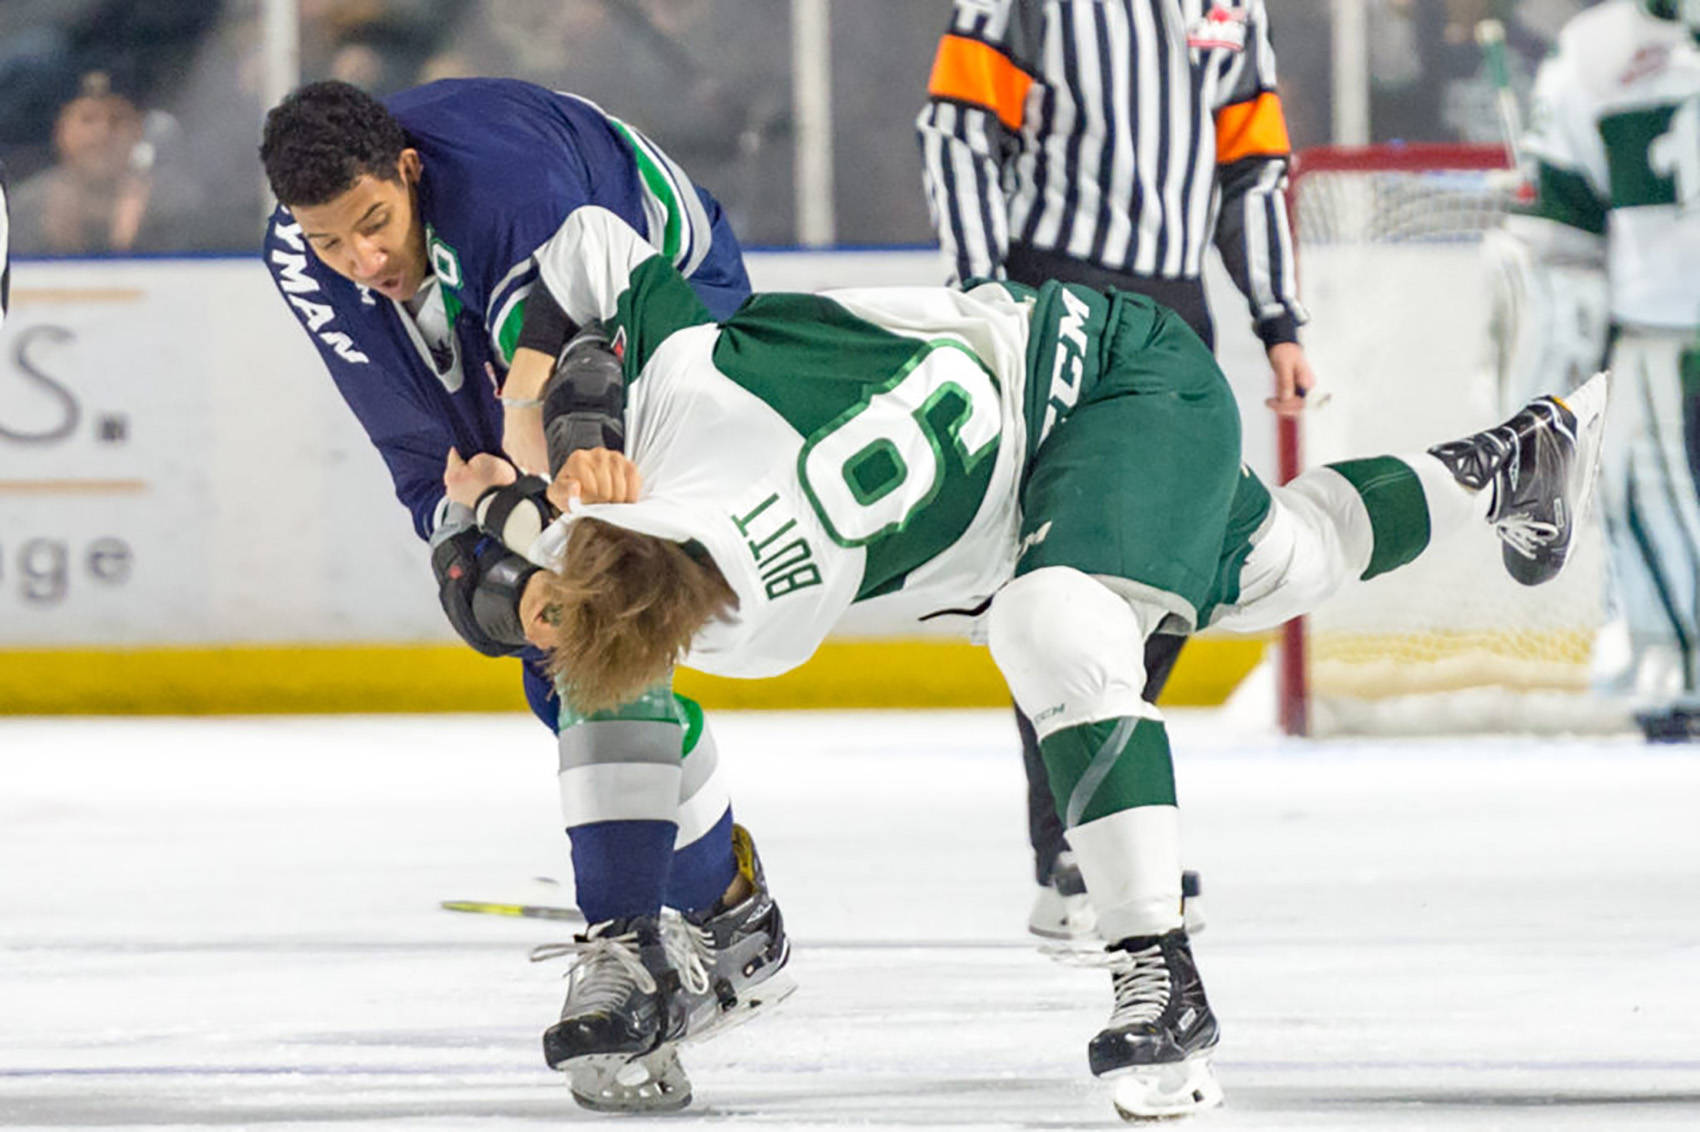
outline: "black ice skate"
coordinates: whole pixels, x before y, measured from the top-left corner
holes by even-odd
[[[1088,1044],[1089,1063],[1093,1075],[1116,1079],[1114,1105],[1125,1120],[1183,1115],[1216,1106],[1223,1098],[1208,1061],[1219,1036],[1217,1023],[1209,1006],[1184,927],[1159,936],[1130,937],[1106,948],[1106,961],[1111,969],[1115,1005],[1107,1026]]]
[[[545,1058],[550,1067],[568,1072],[575,1100],[584,1107],[601,1111],[672,1111],[691,1103],[690,1084],[678,1059],[676,1044],[686,1033],[692,995],[707,994],[708,977],[694,954],[667,946],[656,917],[640,916],[594,924],[570,943],[539,947],[532,952],[533,962],[574,954],[577,958],[567,974],[571,980],[559,1022],[542,1035]]]
[[[1700,742],[1700,707],[1679,705],[1635,712],[1634,718],[1649,743],[1679,743]]]
[[[1507,572],[1522,585],[1537,585],[1555,578],[1565,564],[1575,532],[1590,499],[1597,470],[1609,385],[1609,373],[1601,372],[1566,397],[1544,396],[1532,401],[1508,421],[1492,429],[1429,449],[1463,485],[1478,490],[1491,487],[1493,494],[1487,518],[1503,542],[1502,555]]]
[[[732,906],[719,899],[709,910],[682,914],[680,923],[665,930],[679,930],[709,975],[709,994],[691,996],[690,1041],[700,1040],[753,1017],[756,1012],[782,1001],[795,990],[795,981],[781,971],[789,959],[789,941],[779,909],[768,890],[760,860],[747,829],[733,825],[733,846],[739,872],[752,891]]]

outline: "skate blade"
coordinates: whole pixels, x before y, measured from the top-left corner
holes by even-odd
[[[716,1004],[713,1014],[692,1024],[685,1040],[685,1044],[695,1044],[717,1037],[752,1020],[758,1015],[777,1009],[798,988],[795,980],[783,969],[754,987],[746,988],[736,1003],[725,1009]]]
[[[1098,932],[1095,912],[1087,905],[1064,909],[1060,896],[1049,900],[1042,896],[1036,901],[1027,925],[1029,934],[1044,940],[1072,942],[1095,949],[1101,949],[1105,942]],[[1190,935],[1197,935],[1207,926],[1201,898],[1195,895],[1183,896],[1182,909],[1184,925]]]
[[[1573,393],[1569,398],[1552,398],[1577,417],[1576,457],[1581,469],[1581,477],[1571,505],[1571,539],[1557,571],[1546,582],[1557,578],[1568,565],[1578,537],[1592,503],[1603,456],[1603,446],[1606,416],[1609,410],[1613,383],[1611,371],[1607,370],[1595,374],[1583,387],[1599,381],[1598,406],[1583,405]],[[1586,419],[1577,414],[1579,409],[1593,411]]]
[[[580,1106],[597,1112],[626,1113],[679,1111],[692,1102],[691,1085],[672,1043],[637,1057],[615,1054],[594,1054],[570,1060],[559,1067],[568,1074],[572,1095]]]
[[[1112,1103],[1124,1121],[1136,1122],[1187,1116],[1222,1104],[1223,1093],[1212,1071],[1209,1054],[1199,1054],[1183,1061],[1170,1064],[1138,1067],[1116,1074]]]
[[[1573,528],[1580,528],[1592,503],[1602,460],[1606,417],[1610,409],[1612,378],[1610,371],[1604,371],[1594,376],[1605,383],[1600,407],[1590,421],[1578,423],[1578,445],[1585,450],[1579,454],[1584,462],[1584,473],[1574,506]]]

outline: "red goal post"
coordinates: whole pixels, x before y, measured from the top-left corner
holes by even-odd
[[[1277,476],[1283,483],[1305,467],[1351,456],[1418,451],[1502,418],[1491,323],[1493,269],[1482,249],[1483,235],[1497,226],[1515,189],[1505,150],[1498,146],[1414,144],[1304,150],[1298,154],[1288,193],[1301,295],[1313,318],[1304,333],[1307,352],[1331,400],[1327,406],[1277,425]],[[1289,734],[1572,729],[1564,704],[1585,688],[1587,649],[1601,616],[1602,566],[1594,530],[1563,578],[1530,591],[1504,577],[1494,536],[1483,526],[1482,538],[1433,550],[1412,566],[1368,583],[1355,583],[1313,615],[1283,627],[1278,684],[1280,723]]]

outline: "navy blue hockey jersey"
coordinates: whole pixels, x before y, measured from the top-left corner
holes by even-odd
[[[340,277],[320,262],[285,208],[274,212],[263,253],[281,293],[314,341],[343,396],[381,453],[422,538],[430,535],[443,494],[442,475],[448,451],[501,453],[502,414],[495,390],[515,350],[526,297],[541,284],[577,324],[602,313],[590,281],[606,277],[606,265],[585,272],[585,259],[602,249],[581,247],[567,218],[585,207],[609,212],[677,266],[716,317],[727,317],[750,292],[739,247],[717,203],[642,134],[583,99],[510,79],[443,80],[399,94],[387,103],[423,159],[417,197],[431,264],[451,324],[451,356],[435,357],[402,306]]]

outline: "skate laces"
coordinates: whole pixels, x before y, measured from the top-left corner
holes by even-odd
[[[1536,518],[1530,515],[1514,513],[1506,516],[1497,523],[1495,528],[1503,542],[1527,558],[1534,558],[1537,552],[1556,540],[1562,533],[1559,524]]]
[[[1109,1022],[1110,1027],[1157,1020],[1169,1003],[1171,984],[1170,973],[1161,945],[1154,944],[1136,951],[1107,952],[1108,964],[1111,969],[1115,1004]]]
[[[706,968],[712,968],[718,955],[718,949],[710,929],[682,919],[677,928],[679,935],[679,946],[689,951],[700,965]]]
[[[636,932],[608,936],[592,934],[566,942],[539,945],[530,952],[530,962],[544,962],[569,956],[575,960],[564,976],[569,979],[568,1000],[583,1003],[616,1002],[623,999],[633,987],[646,994],[656,992],[658,985],[654,975],[643,961]],[[679,972],[682,988],[692,994],[704,994],[710,985],[707,970],[694,948],[664,930],[661,934],[664,953],[672,967]],[[599,925],[590,929],[593,934]]]
[[[709,968],[712,961],[712,952],[706,961],[689,939],[679,939],[663,925],[662,933],[663,945],[668,959],[680,974],[682,987],[690,994],[699,995],[707,992],[711,986]]]
[[[1172,978],[1161,945],[1157,943],[1132,951],[1082,945],[1077,942],[1045,945],[1039,949],[1042,954],[1063,965],[1087,968],[1109,969],[1112,974],[1114,1005],[1109,1022],[1111,1027],[1155,1020],[1169,1004]]]

